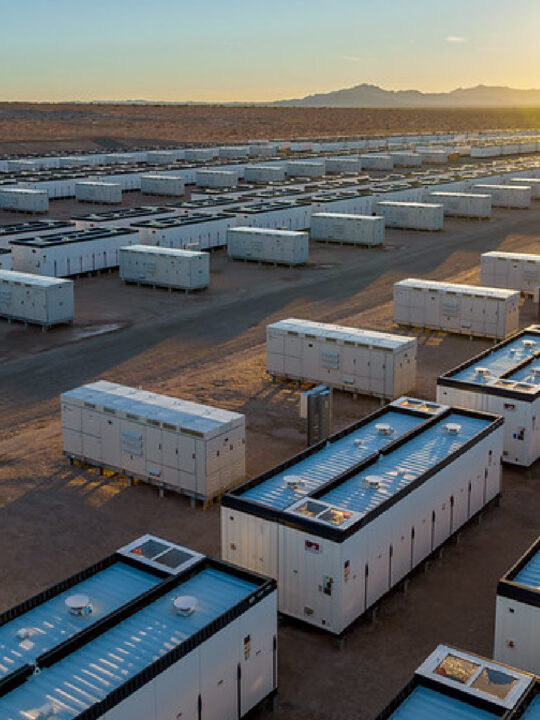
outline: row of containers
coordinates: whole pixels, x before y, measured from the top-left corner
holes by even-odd
[[[143,536],[80,572],[0,615],[0,715],[7,720],[28,718],[164,720],[169,717],[221,719],[241,717],[277,692],[277,616],[279,612],[338,636],[464,526],[498,498],[501,491],[501,455],[505,438],[502,416],[403,397],[328,439],[222,497],[220,562],[152,535]],[[540,540],[502,578],[497,589],[495,663],[442,645],[427,660],[401,694],[380,714],[381,718],[460,717],[463,704],[482,710],[481,718],[510,717],[509,710],[537,706],[538,681],[530,673],[539,672],[538,636]],[[130,459],[157,473],[161,460],[190,472],[190,459],[196,457],[197,468],[209,467],[242,427],[241,417],[109,383],[99,382],[62,395],[63,434],[73,443],[78,432],[84,434],[83,446],[94,452],[99,444],[118,454],[119,462]],[[226,427],[227,439],[214,435]]]
[[[253,184],[282,183],[290,179],[318,180],[335,175],[354,176],[365,170],[387,173],[397,169],[410,169],[433,165],[446,165],[451,155],[446,149],[416,151],[396,151],[383,154],[375,152],[357,155],[343,155],[334,157],[318,156],[284,162],[274,158],[258,164],[243,164],[222,162],[218,165],[198,166],[194,164],[167,166],[166,170],[158,166],[125,166],[120,169],[91,168],[74,171],[48,171],[40,175],[26,172],[7,176],[0,181],[0,208],[13,211],[41,213],[48,212],[50,199],[74,197],[81,202],[105,204],[122,204],[122,192],[138,190],[144,194],[177,197],[184,196],[186,184],[196,184],[198,188],[219,189],[236,189],[242,181]],[[461,173],[466,176],[470,170],[461,169]]]

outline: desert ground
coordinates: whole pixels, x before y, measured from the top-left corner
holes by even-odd
[[[431,132],[462,132],[497,129],[537,130],[540,126],[540,108],[490,109],[379,109],[267,107],[262,106],[150,105],[0,103],[0,153],[41,153],[49,151],[79,151],[97,149],[113,150],[187,143],[227,143],[244,142],[249,139],[278,139],[304,137],[371,135]]]
[[[123,285],[115,273],[76,279],[76,317],[73,325],[43,333],[38,329],[0,322],[0,543],[4,550],[0,567],[0,611],[100,558],[144,532],[153,532],[212,555],[219,555],[219,508],[192,507],[186,498],[169,493],[161,499],[155,488],[69,466],[62,455],[58,393],[99,377],[239,411],[247,416],[247,472],[251,478],[305,447],[305,426],[298,414],[300,390],[293,384],[271,384],[265,372],[265,325],[273,320],[293,316],[397,332],[392,323],[391,283],[408,275],[479,283],[479,253],[494,249],[539,251],[540,203],[530,210],[495,210],[490,221],[446,220],[443,233],[427,233],[387,230],[387,248],[373,250],[312,244],[309,264],[301,269],[288,269],[228,261],[223,250],[211,253],[211,288],[191,295]],[[283,619],[279,639],[280,706],[273,716],[265,706],[255,710],[254,719],[298,720],[368,720],[374,717],[404,684],[421,661],[441,641],[488,655],[492,652],[496,581],[538,535],[539,477],[537,465],[527,471],[505,468],[501,506],[488,509],[481,522],[463,530],[459,543],[446,546],[441,557],[412,576],[407,593],[395,591],[382,602],[375,623],[360,619],[349,631],[341,650],[329,636]],[[419,344],[417,395],[433,400],[437,375],[489,347],[490,341],[435,333],[417,333]],[[335,431],[379,407],[378,400],[335,393]],[[521,307],[521,326],[537,321],[537,307],[529,300]]]

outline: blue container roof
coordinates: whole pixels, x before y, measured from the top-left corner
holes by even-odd
[[[536,590],[540,590],[540,548],[516,575],[511,581],[527,586]]]
[[[428,416],[421,416],[399,412],[390,408],[386,412],[314,453],[263,481],[250,487],[238,496],[280,510],[285,509],[308,493],[313,492],[322,485],[350,469],[373,453],[379,451],[390,443],[401,437],[427,420]],[[386,423],[394,427],[394,432],[388,436],[379,433],[375,427],[380,423]],[[294,476],[302,482],[299,488],[287,487],[285,477]]]
[[[372,464],[362,472],[344,481],[317,499],[343,509],[365,514],[372,510],[442,461],[458,450],[494,421],[491,417],[484,418],[470,415],[454,410],[417,435],[387,454],[383,454]],[[365,481],[370,475],[378,479],[379,485],[373,488]],[[447,432],[446,426],[454,424],[460,426],[456,434]]]
[[[122,561],[118,561],[100,571],[1,626],[0,631],[0,681],[26,664],[33,664],[37,657],[91,626],[115,610],[148,590],[163,580],[159,577],[141,568],[134,567]],[[92,606],[92,613],[85,616],[78,616],[70,614],[65,604],[65,599],[74,594],[84,594],[88,597]],[[28,629],[31,633],[28,638],[17,638],[17,630]]]
[[[54,720],[71,720],[88,708],[99,702],[121,685],[231,609],[257,589],[258,585],[224,571],[206,567],[162,596],[58,662],[30,677],[26,681],[0,699],[0,717],[4,720],[20,720],[30,716],[30,712],[50,702],[55,709]],[[172,602],[179,595],[194,596],[198,602],[193,614],[186,616],[176,614]]]
[[[540,720],[540,695],[537,695],[530,704],[521,717],[521,720]]]
[[[449,375],[452,379],[484,385],[491,383],[494,377],[499,377],[524,361],[533,357],[540,352],[540,335],[531,333],[526,333],[500,347],[495,349],[483,357],[478,358],[478,362],[473,363],[455,373]],[[476,367],[486,368],[489,372],[488,377],[476,373]],[[516,381],[519,378],[511,376]],[[530,346],[527,341],[534,343]]]
[[[469,704],[456,698],[451,697],[423,686],[417,686],[391,715],[389,720],[491,720],[500,716]]]

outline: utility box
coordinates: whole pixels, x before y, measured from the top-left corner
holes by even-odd
[[[141,245],[120,248],[119,258],[120,262],[120,278],[125,282],[129,282],[175,289],[194,290],[208,287],[210,280],[210,258],[208,253],[188,250],[164,248]]]
[[[62,394],[61,400],[64,453],[70,459],[78,459],[101,468],[105,468],[206,501],[211,499],[243,480],[245,476],[245,417],[241,414],[103,381],[98,381]]]
[[[307,421],[307,438],[308,448],[324,440],[331,435],[333,420],[333,404],[332,389],[326,386],[322,385],[303,392],[300,397],[300,416]]]
[[[0,316],[9,320],[14,319],[28,323],[40,325],[45,328],[59,324],[72,323],[74,314],[74,301],[73,282],[59,279],[0,269]]]
[[[416,383],[416,359],[417,343],[415,338],[329,324],[290,318],[267,326],[267,372],[272,376],[325,384],[331,387],[357,393],[392,399],[411,391]]]
[[[384,217],[385,226],[394,228],[405,229],[433,231],[439,231],[443,229],[444,221],[444,206],[440,204],[398,201],[378,201],[376,204],[376,210],[378,214]]]
[[[519,329],[519,312],[520,294],[516,291],[419,279],[406,279],[394,284],[394,322],[400,325],[430,329],[474,336],[504,339]]]
[[[326,213],[313,213],[311,217],[310,235],[312,240],[319,241],[368,246],[380,246],[384,243],[385,231],[385,221],[383,217],[330,212]]]
[[[455,217],[486,219],[491,216],[491,195],[487,194],[460,193],[455,192],[434,191],[429,193],[429,199],[436,203],[444,205],[444,215]]]
[[[481,254],[481,284],[488,286],[518,290],[523,293],[533,297],[540,282],[540,255],[492,251]]]
[[[230,562],[278,579],[280,612],[339,636],[357,619],[486,506],[500,495],[503,419],[497,416],[447,407],[403,397],[386,408],[363,419],[349,431],[342,432],[222,497],[221,534],[222,557]]]
[[[540,416],[540,326],[533,325],[440,376],[437,380],[437,400],[451,405],[499,414],[505,418],[504,433],[503,462],[528,467],[540,457],[540,436],[538,420]]]
[[[501,579],[497,586],[494,649],[494,660],[540,675],[540,556],[540,537],[533,544]]]
[[[227,251],[230,258],[293,266],[307,263],[309,254],[309,238],[308,233],[288,230],[278,230],[254,227],[234,227],[227,230]]]
[[[78,201],[102,204],[121,204],[122,200],[122,185],[118,183],[91,181],[80,181],[75,184],[75,196]]]

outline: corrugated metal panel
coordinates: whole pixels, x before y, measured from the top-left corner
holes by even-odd
[[[119,607],[145,592],[161,581],[157,576],[122,562],[117,562],[83,581],[0,627],[0,679],[10,674],[26,663],[33,663],[38,656],[92,625]],[[92,614],[83,617],[71,615],[65,605],[66,597],[79,593],[87,595],[92,605]],[[18,639],[15,633],[22,628],[29,628],[32,633],[28,639]]]
[[[540,551],[535,554],[513,579],[513,581],[530,587],[536,589],[540,589]]]
[[[416,687],[392,715],[389,720],[489,720],[499,716],[468,704],[460,700],[447,696],[425,687]]]
[[[485,385],[509,371],[518,364],[540,352],[540,336],[526,333],[500,348],[496,348],[486,357],[479,359],[478,364],[470,365],[451,376],[453,379]],[[476,374],[476,367],[486,368],[490,372],[487,376]],[[512,379],[517,380],[518,378],[512,375]]]
[[[389,409],[383,414],[353,432],[326,446],[319,451],[242,493],[242,497],[282,510],[298,500],[307,493],[311,492],[355,465],[370,454],[379,450],[409,432],[428,418],[396,412]],[[297,489],[286,486],[285,477],[291,475],[298,477],[304,484]],[[395,431],[389,436],[378,433],[376,426],[381,423],[388,423]]]
[[[473,417],[456,412],[452,412],[418,435],[388,454],[381,457],[361,473],[345,481],[324,495],[320,499],[335,506],[361,513],[369,512],[440,462],[456,451],[481,431],[491,424],[492,420]],[[455,434],[447,432],[444,427],[449,424],[460,425],[459,433]],[[366,481],[367,476],[373,476],[379,479],[379,485],[375,487],[369,486]]]
[[[229,610],[256,589],[255,584],[219,570],[206,568],[168,593],[54,665],[33,676],[20,686],[0,700],[0,717],[4,720],[18,720],[22,717],[32,717],[24,714],[49,702],[56,707],[55,720],[69,720],[101,700],[112,691]],[[198,603],[195,612],[188,616],[176,615],[171,602],[179,595],[195,596]]]

